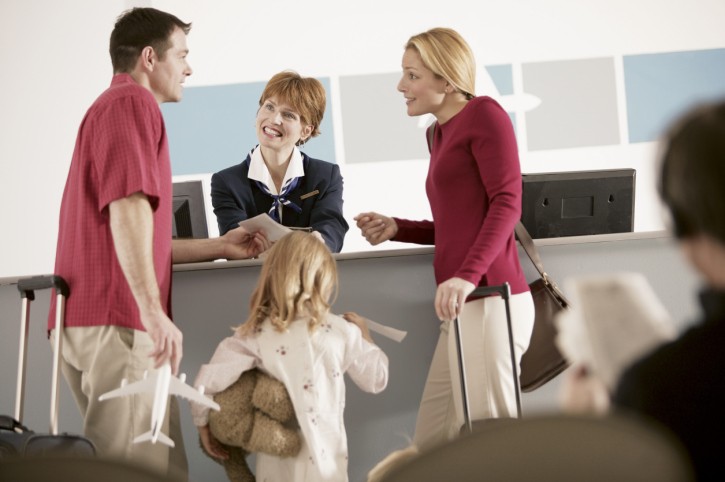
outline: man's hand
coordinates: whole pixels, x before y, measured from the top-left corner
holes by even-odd
[[[376,245],[391,239],[397,234],[398,230],[397,224],[392,218],[373,212],[361,213],[354,217],[356,223],[362,234],[371,245]]]
[[[229,231],[220,238],[224,244],[224,257],[227,259],[244,259],[256,257],[271,247],[271,244],[264,233],[260,231],[253,233],[249,232],[241,226]]]
[[[610,394],[601,378],[592,373],[586,366],[577,363],[565,372],[560,388],[559,401],[562,411],[571,414],[591,414],[602,415],[607,413],[610,408]]]
[[[178,328],[162,310],[154,310],[153,312],[147,313],[141,313],[141,321],[154,344],[152,352],[148,355],[154,359],[155,369],[168,362],[174,375],[178,374],[179,367],[183,354],[183,337],[182,333]]]

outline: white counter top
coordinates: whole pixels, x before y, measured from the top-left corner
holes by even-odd
[[[534,242],[537,247],[593,243],[606,243],[661,238],[672,238],[671,234],[667,231],[651,231],[647,232],[634,232],[609,234],[535,239]],[[412,245],[410,248],[382,249],[354,252],[343,252],[334,255],[337,260],[343,260],[390,257],[426,255],[433,254],[434,246]],[[218,260],[217,261],[174,265],[174,271],[181,271],[238,268],[239,267],[261,265],[262,260],[258,259],[232,261]]]
[[[566,237],[535,239],[534,242],[537,247],[594,243],[608,243],[626,241],[631,241],[660,238],[672,238],[672,234],[667,231],[650,231],[646,232],[636,232]],[[434,250],[433,246],[412,245],[412,248],[394,249],[383,249],[355,252],[345,252],[334,255],[337,260],[342,260],[425,255],[432,254]],[[258,259],[230,261],[222,260],[174,265],[173,270],[177,272],[201,270],[226,269],[261,265],[262,260]],[[0,278],[0,285],[16,284],[19,276]]]

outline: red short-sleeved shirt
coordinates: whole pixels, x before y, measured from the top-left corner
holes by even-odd
[[[116,256],[111,232],[108,206],[113,201],[141,191],[148,197],[154,212],[154,230],[153,251],[155,268],[163,307],[170,316],[172,220],[172,185],[169,153],[164,121],[158,104],[151,92],[138,84],[127,74],[118,74],[113,77],[111,85],[88,110],[80,126],[61,205],[55,267],[54,273],[66,279],[72,292],[66,306],[66,327],[109,325],[120,326],[143,330],[137,306]],[[54,301],[49,318],[49,330],[55,326]]]

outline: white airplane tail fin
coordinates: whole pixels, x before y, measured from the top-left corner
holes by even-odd
[[[133,440],[133,443],[138,443],[147,442],[156,443],[153,439],[153,431],[151,430],[141,435],[140,435]],[[175,442],[163,433],[159,431],[157,441],[162,443],[170,447],[175,447]]]

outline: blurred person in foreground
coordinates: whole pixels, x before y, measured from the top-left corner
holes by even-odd
[[[670,215],[673,229],[683,254],[701,277],[704,285],[699,295],[703,313],[701,320],[673,341],[661,345],[640,358],[624,370],[610,395],[596,377],[581,370],[573,369],[564,386],[562,403],[566,410],[605,412],[611,410],[633,413],[664,426],[677,436],[688,452],[699,480],[725,480],[725,466],[722,462],[722,451],[725,446],[725,391],[722,387],[725,374],[725,207],[725,102],[696,107],[675,123],[662,140],[659,180],[659,192]]]

